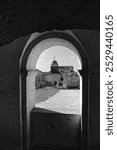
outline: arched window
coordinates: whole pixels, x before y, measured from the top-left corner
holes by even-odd
[[[38,71],[36,68],[37,60],[44,50],[54,46],[63,46],[70,49],[71,50],[79,57],[81,64],[81,70],[79,70],[82,80],[81,86],[82,94],[81,92],[82,101],[81,103],[82,111],[80,119],[80,123],[81,127],[80,126],[81,135],[80,137],[82,145],[83,145],[85,150],[86,150],[87,144],[87,130],[88,126],[87,122],[88,116],[88,59],[83,47],[78,40],[79,39],[76,39],[71,35],[61,32],[49,32],[43,34],[39,36],[30,43],[24,51],[20,62],[20,71],[21,75],[20,82],[21,96],[20,94],[21,102],[21,117],[22,131],[23,143],[23,147],[28,147],[30,142],[30,133],[31,129],[30,122],[30,114],[33,109],[34,108],[36,103],[35,94],[35,81],[37,74],[38,76]],[[73,123],[79,119],[76,116],[71,119]],[[44,81],[42,84],[46,84]],[[85,143],[85,147],[84,145],[83,143]]]

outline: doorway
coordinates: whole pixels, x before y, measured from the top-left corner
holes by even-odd
[[[25,51],[21,62],[21,93],[22,97],[21,101],[22,113],[21,119],[22,117],[22,123],[23,143],[23,147],[25,148],[30,147],[30,144],[33,139],[31,138],[33,137],[31,132],[31,128],[35,129],[35,127],[32,127],[30,123],[34,124],[34,120],[33,122],[31,122],[31,115],[34,119],[34,114],[38,111],[33,109],[35,108],[36,101],[35,97],[36,93],[35,86],[35,80],[38,74],[38,70],[36,67],[37,61],[40,55],[47,49],[51,47],[58,46],[62,46],[68,48],[74,52],[78,56],[81,61],[81,70],[79,70],[80,76],[80,81],[82,78],[82,84],[80,84],[82,92],[80,95],[82,96],[82,101],[80,104],[82,109],[79,110],[81,110],[81,114],[80,121],[81,119],[80,129],[81,133],[80,139],[81,139],[80,143],[85,142],[85,144],[87,140],[86,136],[87,128],[87,117],[85,119],[82,117],[85,113],[87,115],[87,109],[88,105],[86,106],[87,102],[89,101],[85,99],[88,94],[87,90],[88,88],[88,64],[87,57],[80,43],[72,37],[66,34],[67,33],[54,32],[52,32],[41,35],[32,42],[29,45]],[[39,136],[34,142],[38,139],[39,139],[40,145],[41,143],[43,148],[44,141],[48,141],[49,138],[45,140],[45,136],[44,139],[39,134]],[[67,120],[72,120],[72,123],[79,119],[78,116],[75,116],[71,119],[67,116],[68,118],[65,117]],[[53,136],[46,146],[51,145],[52,141],[53,138],[54,140],[54,136]],[[42,115],[42,116],[38,116],[43,120],[42,114],[43,110],[40,111],[42,112],[37,114]],[[46,115],[51,114],[50,112],[47,112]],[[72,129],[76,129],[76,125],[72,128]],[[73,124],[70,123],[69,129]],[[61,146],[58,142],[56,145]],[[62,143],[63,147],[67,146]],[[81,85],[85,83],[84,87]],[[38,119],[40,124],[41,121]],[[34,110],[36,112],[31,112]],[[55,127],[52,124],[53,128]],[[54,114],[53,116],[56,118]],[[60,128],[58,128],[59,132]],[[73,131],[71,135],[72,135],[74,131]],[[75,137],[78,135],[74,135]],[[60,142],[60,138],[58,141]],[[68,141],[66,142],[64,143],[68,143]],[[63,82],[59,82],[62,83],[63,85]],[[62,135],[64,136],[68,135],[66,134],[67,135]],[[58,85],[60,84],[55,84]]]

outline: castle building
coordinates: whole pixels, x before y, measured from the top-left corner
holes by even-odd
[[[63,89],[72,88],[78,88],[79,90],[80,86],[80,78],[78,72],[75,72],[73,66],[59,66],[57,61],[55,60],[55,56],[54,59],[51,64],[50,71],[48,72],[43,72],[39,71],[39,73],[36,78],[36,88],[42,88],[48,86],[55,86],[53,87]]]

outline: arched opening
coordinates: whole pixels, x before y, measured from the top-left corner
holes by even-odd
[[[65,33],[57,32],[50,32],[52,33],[47,33],[43,34],[31,42],[24,52],[21,62],[21,78],[20,82],[21,88],[21,121],[22,127],[23,147],[26,148],[29,146],[30,138],[30,114],[33,109],[34,108],[36,103],[35,98],[35,79],[38,74],[38,70],[36,70],[36,67],[37,61],[39,57],[45,49],[55,46],[63,46],[70,49],[71,50],[78,56],[81,62],[81,70],[79,70],[80,74],[82,78],[82,108],[81,127],[81,135],[82,143],[85,143],[84,149],[86,150],[87,144],[87,130],[88,126],[87,122],[88,116],[88,62],[87,57],[82,46],[81,45],[76,39],[69,35]],[[73,121],[77,120],[79,118],[75,117],[78,118]]]
[[[82,83],[80,86],[80,82],[82,82],[82,79],[80,75],[78,70],[81,70],[81,66],[80,58],[71,50],[65,47],[61,46],[53,46],[43,51],[43,52],[40,56],[37,61],[36,68],[37,71],[38,69],[38,74],[36,78],[36,108],[43,108],[49,110],[50,110],[61,113],[74,114],[80,114],[81,116],[82,96]]]

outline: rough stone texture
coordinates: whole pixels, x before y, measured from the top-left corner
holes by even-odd
[[[0,149],[5,148],[3,149],[8,150],[12,149],[18,150],[20,146],[20,126],[19,115],[20,117],[19,110],[19,93],[19,60],[22,52],[27,40],[28,40],[29,36],[25,36],[25,37],[20,38],[7,45],[0,47]],[[93,31],[85,30],[75,30],[73,31],[80,41],[84,47],[89,58],[89,72],[90,86],[89,93],[90,91],[89,100],[89,115],[90,113],[89,120],[90,120],[89,125],[89,145],[90,149],[100,150],[99,149],[99,140],[100,142],[99,135],[99,130],[100,122],[99,115],[100,109],[99,111],[100,93],[99,94],[100,83],[99,81],[100,71],[99,40],[99,32],[97,31],[91,30]]]
[[[0,3],[0,45],[3,45],[9,43],[15,39],[21,36],[25,36],[37,31],[40,32],[44,32],[42,31],[57,29],[61,30],[66,29],[95,29],[99,30],[100,26],[100,1],[98,0],[88,0],[90,1],[84,0],[22,0],[18,1],[8,0],[1,0]]]

